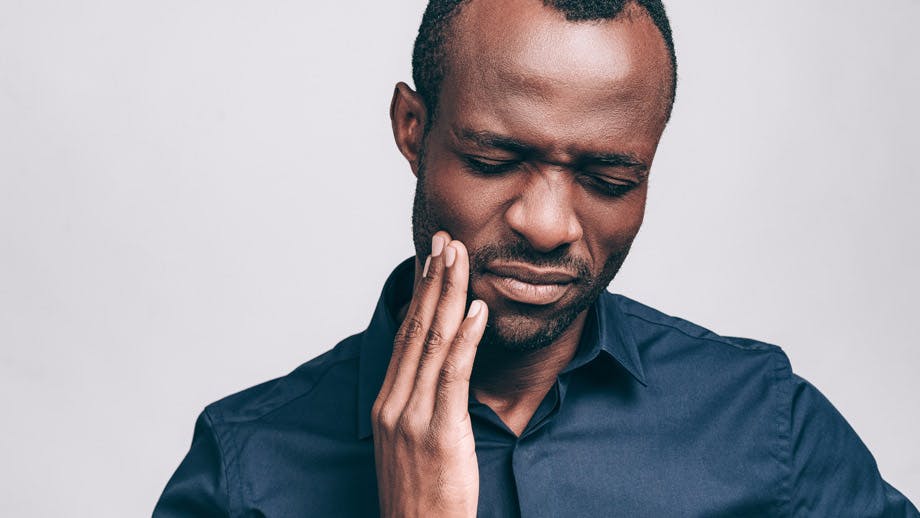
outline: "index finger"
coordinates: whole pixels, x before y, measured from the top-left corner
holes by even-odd
[[[393,351],[378,398],[398,400],[404,403],[411,390],[421,353],[423,343],[434,316],[441,290],[445,268],[443,254],[444,249],[450,241],[450,236],[442,231],[435,234],[432,239],[432,254],[428,256],[421,275],[414,287],[414,293],[405,317],[394,340]]]

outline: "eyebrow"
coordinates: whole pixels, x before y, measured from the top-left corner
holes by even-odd
[[[524,154],[529,154],[534,152],[534,148],[523,142],[513,138],[486,131],[477,131],[466,129],[459,131],[459,137],[464,140],[471,142],[481,147],[488,147],[501,149]]]
[[[629,153],[585,153],[580,156],[576,163],[581,167],[588,165],[596,165],[610,167],[618,167],[632,169],[637,174],[642,177],[646,176],[648,172],[648,166],[635,156]]]
[[[477,131],[463,128],[458,134],[459,138],[472,143],[480,147],[500,149],[528,156],[538,155],[536,149],[524,142],[513,138],[487,131]],[[576,155],[574,163],[576,168],[592,165],[612,167],[620,167],[632,169],[643,178],[648,172],[648,166],[632,153],[606,152],[586,152]]]

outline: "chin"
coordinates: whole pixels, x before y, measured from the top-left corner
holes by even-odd
[[[489,322],[482,340],[482,345],[499,348],[510,351],[533,351],[547,347],[557,340],[574,321],[578,313],[567,311],[555,314],[550,318],[511,313],[504,311],[498,310],[490,313]]]

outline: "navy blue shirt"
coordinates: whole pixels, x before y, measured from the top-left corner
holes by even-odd
[[[814,387],[793,373],[786,357],[779,347],[746,339],[724,337],[621,296],[604,293],[593,307],[578,350],[519,437],[510,431],[488,406],[469,399],[480,473],[479,515],[488,517],[721,516],[918,517],[917,508],[881,478],[874,459],[847,422]],[[414,262],[401,264],[388,279],[369,327],[283,377],[254,387],[209,405],[198,418],[190,451],[168,483],[154,512],[155,517],[261,516],[268,517],[341,516],[365,517],[379,515],[370,412],[385,373],[398,323],[393,315],[411,296]]]

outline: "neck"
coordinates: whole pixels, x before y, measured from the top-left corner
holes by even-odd
[[[471,391],[478,401],[489,406],[511,430],[520,435],[546,394],[553,386],[559,373],[566,367],[576,353],[588,314],[585,310],[558,339],[546,347],[532,351],[513,351],[497,347],[484,346],[478,350],[470,384]]]

